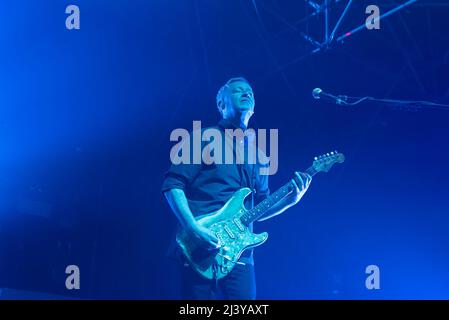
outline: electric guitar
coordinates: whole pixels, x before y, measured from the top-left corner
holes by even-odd
[[[261,217],[274,205],[297,187],[290,181],[257,205],[253,209],[247,210],[244,204],[244,200],[252,191],[248,188],[242,188],[235,192],[222,208],[215,212],[207,214],[197,217],[197,223],[207,228],[214,233],[219,241],[219,248],[215,250],[207,250],[200,244],[198,239],[182,229],[177,233],[176,238],[177,242],[185,256],[194,270],[207,279],[220,279],[228,275],[237,264],[244,264],[238,261],[242,253],[247,249],[259,246],[267,240],[268,236],[267,232],[256,234],[252,233],[248,228],[249,224],[257,220]],[[315,158],[312,165],[306,171],[310,176],[314,176],[317,172],[328,172],[334,164],[344,162],[345,158],[343,154],[336,151]]]

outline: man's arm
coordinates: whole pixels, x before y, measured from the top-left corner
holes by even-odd
[[[267,211],[258,221],[263,221],[269,219],[282,213],[289,208],[299,202],[307,190],[310,184],[312,179],[310,175],[303,173],[295,172],[295,178],[292,180],[296,188],[290,193],[269,209]]]
[[[164,194],[172,210],[175,214],[182,227],[189,233],[195,236],[201,240],[205,242],[205,244],[216,249],[218,245],[218,240],[214,234],[207,229],[197,224],[196,220],[188,205],[188,201],[183,190],[174,188],[164,192]]]
[[[164,194],[172,210],[175,214],[182,227],[186,230],[189,231],[193,230],[196,226],[196,221],[188,205],[188,202],[184,192],[182,189],[172,189],[165,192]]]

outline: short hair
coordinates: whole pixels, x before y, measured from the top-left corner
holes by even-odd
[[[216,97],[216,104],[220,114],[222,113],[222,109],[220,107],[220,103],[223,102],[226,90],[228,89],[229,85],[235,82],[245,82],[249,85],[249,81],[243,77],[232,77],[234,78],[230,78],[218,91]]]

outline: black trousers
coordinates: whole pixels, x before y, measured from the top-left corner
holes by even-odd
[[[252,300],[256,299],[256,286],[254,266],[250,264],[242,265],[236,265],[229,275],[217,281],[204,278],[191,268],[190,266],[181,264],[181,293],[182,299],[191,300]]]

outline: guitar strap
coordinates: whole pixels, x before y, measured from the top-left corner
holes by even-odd
[[[251,189],[251,208],[253,208],[255,204],[256,186],[256,164],[250,164],[248,159],[245,156],[245,160],[243,164],[239,165],[240,171],[241,182],[240,183],[241,187],[247,187]],[[245,135],[244,140],[244,146],[245,152],[244,150],[245,155],[248,154],[249,142],[248,144],[247,138]],[[245,184],[244,179],[245,175],[248,180],[249,185]]]
[[[255,204],[256,188],[256,177],[255,172],[256,168],[256,164],[252,164],[254,165],[251,165],[252,169],[250,180],[250,187],[252,191],[252,202],[251,209],[254,208]]]

